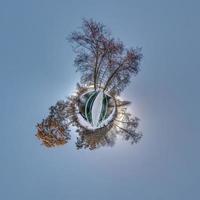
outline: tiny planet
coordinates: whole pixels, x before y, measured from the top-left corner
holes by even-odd
[[[76,56],[74,60],[75,69],[81,74],[80,80],[77,84],[76,91],[66,99],[59,101],[53,106],[49,107],[49,114],[42,122],[37,124],[37,131],[36,135],[45,147],[54,147],[67,144],[71,139],[72,126],[76,129],[77,139],[75,143],[77,149],[87,149],[92,150],[107,146],[113,147],[118,137],[121,138],[133,144],[138,143],[142,137],[142,133],[138,131],[139,119],[128,111],[128,107],[131,102],[124,100],[120,97],[121,94],[129,83],[132,76],[137,75],[140,69],[140,63],[142,56],[140,48],[128,48],[119,40],[114,39],[105,25],[92,19],[88,20],[84,19],[80,30],[72,32],[69,37],[69,41],[72,45]]]

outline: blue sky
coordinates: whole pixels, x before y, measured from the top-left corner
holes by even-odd
[[[199,199],[200,173],[199,147],[200,133],[199,103],[200,99],[199,85],[200,63],[199,55],[200,49],[200,25],[200,3],[196,0],[141,1],[127,0],[104,0],[98,1],[86,0],[46,1],[32,0],[4,1],[0,0],[0,120],[1,124],[0,143],[0,199],[7,200],[56,200],[116,200],[120,199],[133,200],[178,200]],[[70,144],[60,148],[52,149],[45,149],[35,137],[35,124],[48,115],[48,108],[60,99],[64,99],[72,93],[76,83],[79,79],[79,74],[75,72],[73,65],[74,54],[69,43],[66,40],[66,36],[80,26],[82,17],[92,18],[105,24],[110,28],[114,36],[121,39],[127,46],[141,47],[144,55],[140,73],[132,81],[123,94],[124,99],[132,101],[132,112],[141,119],[140,128],[144,136],[139,144],[132,146],[124,141],[120,141],[112,148],[104,148],[94,151],[76,151],[73,139]]]

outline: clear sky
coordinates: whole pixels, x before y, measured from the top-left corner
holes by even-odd
[[[1,126],[0,137],[0,200],[122,200],[177,200],[200,199],[200,171],[199,146],[200,136],[200,88],[200,4],[198,0],[154,0],[150,1],[118,0],[78,0],[26,0],[22,1],[0,0],[0,122]],[[131,100],[133,113],[141,119],[140,128],[144,136],[139,144],[132,146],[124,141],[120,141],[112,148],[108,147],[93,151],[84,150],[76,151],[73,139],[67,146],[54,149],[45,149],[35,137],[36,123],[41,121],[48,113],[49,106],[54,105],[58,99],[63,99],[71,94],[79,77],[75,72],[73,65],[74,55],[70,45],[66,40],[67,35],[80,26],[82,17],[92,18],[105,24],[111,29],[114,36],[121,39],[129,47],[142,47],[144,56],[142,61],[141,72],[133,80],[122,96],[127,100]]]

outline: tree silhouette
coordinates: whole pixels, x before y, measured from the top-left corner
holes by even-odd
[[[63,124],[62,124],[54,118],[53,118],[49,116],[45,119],[41,123],[37,125],[37,133],[36,135],[38,139],[42,140],[42,144],[46,146],[47,147],[53,147],[66,144],[70,138],[68,126]]]
[[[69,141],[67,140],[70,140],[69,130],[70,131],[68,127],[69,125],[69,123],[67,119],[67,109],[69,102],[65,101],[58,101],[55,106],[51,106],[49,109],[50,111],[49,116],[45,119],[43,119],[42,123],[38,124],[37,125],[37,132],[36,137],[37,135],[38,139],[42,140],[42,144],[46,146],[47,147],[54,147],[59,145],[63,145]]]
[[[131,48],[129,49],[124,47],[124,44],[120,41],[113,38],[107,29],[102,23],[96,22],[92,19],[88,20],[84,19],[82,24],[81,31],[76,31],[72,33],[69,37],[69,41],[73,44],[74,50],[76,52],[75,65],[77,67],[77,71],[81,71],[81,83],[89,85],[93,85],[94,89],[103,88],[103,91],[106,91],[118,94],[122,91],[130,81],[131,74],[137,74],[139,70],[139,64],[143,54],[140,53],[140,49],[136,48],[136,49]]]
[[[89,130],[87,130],[83,128],[77,130],[77,132],[79,133],[79,137],[78,135],[77,140],[76,145],[77,149],[83,149],[81,148],[92,150],[94,150],[101,147],[108,146],[112,147],[115,143],[116,138],[116,134],[110,131],[112,128],[112,124],[110,124],[110,125],[103,128],[101,128],[95,131]]]
[[[131,114],[127,112],[127,108],[125,105],[124,107],[120,107],[118,108],[118,112],[117,116],[114,120],[114,125],[116,128],[119,134],[126,140],[130,140],[131,142],[131,144],[138,143],[142,137],[142,133],[138,132],[137,131],[138,126],[139,122],[139,118],[135,117],[134,116],[133,118]]]

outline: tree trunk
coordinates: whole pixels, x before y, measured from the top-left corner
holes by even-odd
[[[97,55],[94,57],[96,57],[94,69],[94,89],[96,92],[97,86],[97,73],[98,59],[98,52]]]
[[[119,65],[111,75],[108,79],[104,87],[103,91],[105,91],[107,88],[110,82],[117,73],[118,71],[122,65]]]

